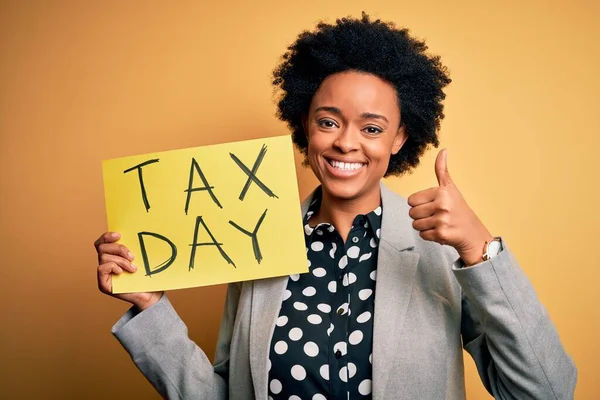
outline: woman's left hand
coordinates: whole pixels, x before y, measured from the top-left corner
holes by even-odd
[[[439,151],[435,164],[435,171],[439,186],[412,194],[408,199],[408,203],[411,207],[409,215],[413,220],[413,228],[419,231],[423,239],[454,247],[466,265],[473,265],[481,262],[486,241],[491,241],[493,237],[467,203],[451,178],[447,166],[447,149]]]

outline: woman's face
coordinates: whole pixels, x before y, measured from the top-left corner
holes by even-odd
[[[321,183],[325,192],[334,198],[342,200],[359,200],[379,190],[379,182],[387,170],[390,157],[398,152],[407,138],[403,127],[400,127],[400,110],[395,87],[376,76],[354,71],[348,71],[329,76],[324,80],[314,96],[304,125],[308,138],[308,161],[313,171]]]

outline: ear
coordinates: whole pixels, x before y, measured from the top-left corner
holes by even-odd
[[[406,133],[405,125],[403,123],[399,128],[394,138],[391,155],[396,155],[400,150],[408,138],[408,136]]]

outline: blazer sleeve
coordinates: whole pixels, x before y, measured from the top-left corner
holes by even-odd
[[[557,331],[544,307],[540,302],[530,282],[509,250],[505,248],[497,257],[468,268],[459,268],[456,263],[453,269],[455,276],[463,290],[462,305],[462,324],[461,328],[464,348],[474,359],[480,376],[487,390],[497,399],[573,399],[577,377],[577,371],[575,365],[562,346]]]
[[[137,367],[163,397],[171,399],[226,399],[228,395],[228,385],[230,345],[240,293],[240,284],[228,284],[224,314],[221,322],[214,367],[206,355],[188,336],[187,328],[172,306],[165,294],[157,303],[142,312],[137,313],[132,307],[113,327],[112,332],[129,354]]]

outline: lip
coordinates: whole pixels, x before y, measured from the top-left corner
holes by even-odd
[[[360,174],[365,167],[366,163],[360,161],[354,160],[346,160],[336,159],[324,157],[325,164],[328,171],[332,176],[339,178],[350,178]],[[357,169],[351,170],[343,170],[339,168],[335,167],[330,163],[333,161],[348,163],[358,163],[363,165]]]

